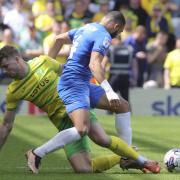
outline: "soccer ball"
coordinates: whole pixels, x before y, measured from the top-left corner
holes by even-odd
[[[164,159],[164,163],[166,167],[169,172],[180,172],[180,148],[175,148],[170,150],[165,154]]]

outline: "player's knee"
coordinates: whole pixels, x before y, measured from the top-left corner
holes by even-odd
[[[82,123],[74,123],[74,125],[78,132],[81,136],[82,137],[88,133],[89,131],[89,123],[85,122],[80,122]]]
[[[124,113],[132,111],[130,109],[130,107],[129,102],[124,99],[121,100],[121,106],[120,104],[119,108],[115,109],[113,109],[113,112],[118,113]]]
[[[90,163],[87,164],[82,166],[77,167],[74,169],[76,173],[91,173],[92,172],[92,168]]]
[[[77,173],[91,173],[92,171],[92,169],[87,167],[88,168],[84,167],[82,167],[74,171]]]
[[[88,132],[88,127],[86,126],[82,126],[84,127],[77,128],[78,133],[82,136],[81,137],[85,136]]]

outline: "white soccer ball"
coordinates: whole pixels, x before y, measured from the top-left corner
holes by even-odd
[[[169,172],[180,172],[180,148],[175,148],[170,150],[165,154],[164,159],[164,163],[166,167]]]

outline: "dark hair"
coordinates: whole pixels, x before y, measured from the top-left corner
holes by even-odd
[[[0,49],[0,64],[1,62],[5,57],[7,59],[13,56],[20,56],[20,54],[16,48],[12,46],[7,45],[5,46],[4,47]]]
[[[120,25],[124,26],[126,23],[126,21],[124,15],[119,11],[112,11],[108,13],[105,17],[119,24]]]

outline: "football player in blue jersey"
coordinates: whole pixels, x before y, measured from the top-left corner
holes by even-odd
[[[120,141],[120,139],[112,136],[108,139],[104,145],[119,155],[127,156],[135,160],[143,166],[146,164],[147,169],[153,172],[157,172],[157,163],[148,161],[144,157],[139,155],[129,147],[127,145],[131,145],[132,137],[132,132],[130,122],[130,107],[127,101],[117,95],[113,90],[105,78],[105,70],[102,64],[102,61],[107,52],[113,38],[117,36],[123,31],[125,24],[125,19],[122,13],[118,11],[112,11],[103,18],[100,23],[91,23],[77,29],[73,29],[66,33],[61,34],[57,36],[54,44],[49,52],[49,56],[56,58],[59,51],[64,44],[72,44],[71,51],[63,70],[62,74],[57,86],[57,90],[60,97],[66,106],[66,110],[74,125],[75,126],[60,132],[45,144],[35,149],[33,153],[42,158],[46,154],[60,148],[65,144],[78,140],[83,136],[89,132],[89,107],[109,110],[116,113],[116,128],[120,138],[125,141]],[[93,75],[101,86],[90,84],[90,80]],[[117,147],[121,147],[121,151],[117,151]],[[131,152],[128,154],[125,152]]]

